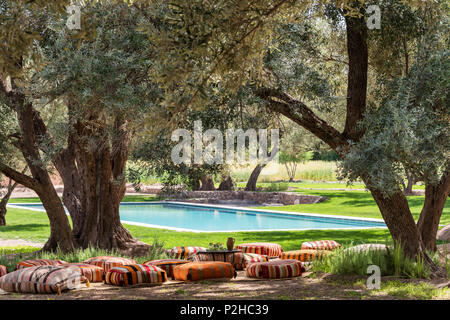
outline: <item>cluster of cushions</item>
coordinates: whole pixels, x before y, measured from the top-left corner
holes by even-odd
[[[237,249],[243,250],[241,251],[245,253],[250,253],[262,255],[272,258],[279,257],[283,251],[282,246],[278,244],[272,243],[243,243],[245,244],[240,244],[236,246],[236,250]]]
[[[171,249],[167,250],[166,251],[167,255],[173,258],[178,259],[186,259],[190,256],[197,253],[198,252],[202,252],[207,251],[207,248],[203,247],[187,246],[176,246]]]

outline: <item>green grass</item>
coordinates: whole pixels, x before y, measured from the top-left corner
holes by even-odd
[[[428,283],[423,282],[419,283],[407,283],[397,280],[395,281],[389,281],[381,284],[381,288],[379,290],[375,290],[371,291],[371,296],[381,296],[385,295],[394,296],[403,299],[418,299],[422,300],[429,299],[450,299],[450,288],[438,289]]]
[[[356,183],[348,185],[344,182],[332,181],[334,182],[321,182],[304,181],[300,182],[282,182],[288,184],[288,186],[293,188],[300,189],[342,189],[364,189],[367,187],[362,183]],[[272,182],[257,182],[257,188],[269,188]],[[426,186],[422,185],[414,185],[412,190],[424,190]],[[243,188],[246,186],[246,182],[240,182],[236,184],[239,188]]]

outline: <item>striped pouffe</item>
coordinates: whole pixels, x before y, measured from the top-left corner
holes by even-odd
[[[51,293],[57,293],[59,294],[64,291],[77,288],[81,283],[85,283],[89,287],[89,283],[86,278],[82,276],[80,268],[75,266],[58,266],[44,265],[42,266],[38,266],[23,268],[10,273],[0,278],[0,288],[5,291],[9,292],[26,293],[42,293],[46,294]]]
[[[277,260],[275,261],[265,262],[253,263],[247,267],[246,272],[246,276],[250,278],[260,278],[271,279],[288,278],[300,276],[305,270],[305,269],[301,262],[297,260]]]
[[[333,240],[319,240],[321,241],[303,242],[301,248],[303,250],[333,250],[338,248],[342,245]]]
[[[269,261],[267,256],[251,253],[244,253],[244,266],[245,268],[249,266],[250,264],[258,262],[267,262]]]
[[[167,277],[174,279],[173,272],[174,267],[175,267],[182,264],[188,263],[188,261],[187,260],[179,259],[162,259],[160,260],[152,260],[146,261],[142,264],[156,266],[160,268],[166,272]]]
[[[181,246],[177,246],[165,251],[171,257],[177,259],[187,259],[189,256],[202,251],[202,252],[207,250],[206,248],[202,247],[197,247],[189,246],[185,247]]]
[[[293,250],[295,251],[290,251],[284,252],[282,253],[280,258],[283,260],[290,259],[298,260],[304,262],[309,262],[328,254],[332,253],[330,251],[322,250]]]
[[[62,265],[62,267],[68,267],[75,266],[80,268],[81,270],[82,275],[90,282],[94,283],[95,282],[103,282],[105,275],[104,269],[101,267],[95,265],[83,263],[70,263],[66,265]]]
[[[240,252],[209,252],[205,253],[199,253],[189,256],[189,260],[196,262],[201,261],[218,261],[231,263],[236,270],[243,270],[245,263],[244,257],[244,253]]]
[[[85,264],[89,264],[101,267],[103,268],[105,273],[109,271],[111,268],[121,266],[123,265],[136,264],[136,261],[132,259],[119,257],[107,256],[99,256],[97,257],[92,257],[82,262]]]
[[[35,260],[26,260],[18,262],[16,266],[16,270],[32,267],[39,266],[46,266],[44,265],[51,266],[56,266],[65,264],[69,264],[67,262],[60,260],[39,259],[38,259],[33,259]]]
[[[194,281],[212,279],[229,279],[234,278],[238,275],[235,270],[231,264],[227,262],[208,262],[205,261],[201,262],[192,262],[180,265],[174,268],[174,274],[175,280],[188,281]]]
[[[272,243],[243,243],[245,244],[240,244],[236,246],[236,249],[240,249],[245,253],[254,253],[256,254],[268,256],[270,258],[279,257],[283,251],[282,246],[278,244]]]
[[[167,276],[165,271],[160,268],[156,266],[139,264],[133,264],[129,265],[124,265],[117,267],[111,268],[107,273],[105,277],[105,282],[108,284],[120,286],[124,286],[142,284],[160,284],[167,281]]]
[[[7,274],[8,272],[6,266],[0,265],[0,277],[1,277]]]

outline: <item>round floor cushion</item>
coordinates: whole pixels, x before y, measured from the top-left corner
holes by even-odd
[[[136,264],[136,261],[132,259],[119,257],[107,256],[98,256],[96,257],[92,257],[82,262],[85,264],[89,264],[98,266],[103,268],[105,273],[109,271],[111,268],[119,266],[132,264]]]
[[[111,268],[107,273],[105,277],[105,283],[113,285],[124,286],[142,284],[159,284],[167,281],[167,277],[166,272],[157,266],[140,264],[133,264],[129,265],[124,265],[116,267]]]
[[[197,253],[189,257],[189,260],[194,261],[218,261],[231,263],[236,270],[243,270],[244,268],[245,261],[243,252],[205,252],[201,253]]]
[[[62,267],[68,267],[75,266],[80,268],[83,276],[87,278],[88,281],[93,283],[96,282],[104,282],[105,272],[103,268],[103,267],[85,263],[70,263],[66,265],[62,265]]]
[[[256,254],[268,256],[269,258],[278,257],[280,256],[283,251],[282,246],[278,244],[274,243],[267,243],[259,242],[257,243],[245,243],[237,245],[236,248],[241,250],[245,253],[254,253]]]
[[[198,252],[202,251],[206,251],[207,249],[203,247],[187,246],[186,247],[182,246],[177,246],[165,251],[171,257],[177,259],[186,259],[190,256]]]
[[[269,260],[267,256],[251,253],[244,253],[244,267],[248,267],[250,264],[258,262],[268,262]]]
[[[319,241],[303,242],[301,248],[303,250],[334,250],[342,246],[341,245],[341,244],[333,240],[321,240]]]
[[[300,276],[305,270],[305,269],[301,262],[297,260],[289,259],[291,260],[275,260],[267,262],[263,262],[253,263],[248,266],[246,270],[246,276],[252,278],[278,279],[281,278],[288,278]]]
[[[46,266],[44,265],[56,266],[66,264],[68,264],[68,262],[60,260],[39,259],[34,259],[32,260],[26,260],[18,262],[16,266],[16,270],[23,269],[21,268],[26,268],[38,266]]]
[[[192,262],[180,265],[174,268],[174,276],[175,280],[188,281],[194,281],[212,279],[228,279],[235,278],[237,274],[234,268],[231,264],[232,263],[215,261],[215,262],[202,261],[200,262]]]
[[[284,252],[282,253],[280,258],[283,260],[290,259],[298,260],[304,262],[309,262],[315,260],[315,259],[331,253],[330,251],[322,250],[293,250],[295,251],[290,251]]]
[[[173,270],[176,266],[187,263],[189,262],[187,260],[179,259],[161,259],[159,260],[149,260],[144,262],[143,264],[156,266],[160,268],[166,272],[167,277],[174,278],[173,274]]]
[[[60,266],[45,265],[41,266],[22,268],[8,274],[0,278],[0,288],[5,291],[9,292],[26,293],[42,293],[46,294],[51,293],[59,293],[71,289],[76,289],[83,283],[89,284],[86,278],[82,276],[81,269],[75,266]]]
[[[0,277],[1,277],[7,274],[8,272],[6,266],[0,265]]]

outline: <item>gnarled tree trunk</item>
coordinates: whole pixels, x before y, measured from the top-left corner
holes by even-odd
[[[245,191],[256,191],[256,184],[259,176],[261,172],[266,165],[267,164],[257,164],[257,165],[252,172],[249,178],[245,188]]]
[[[206,175],[201,178],[201,191],[214,191],[215,189],[214,182],[211,176]]]
[[[7,205],[12,193],[19,183],[15,182],[13,183],[13,179],[9,179],[9,180],[6,193],[5,193],[0,202],[0,226],[6,226],[6,221]]]

